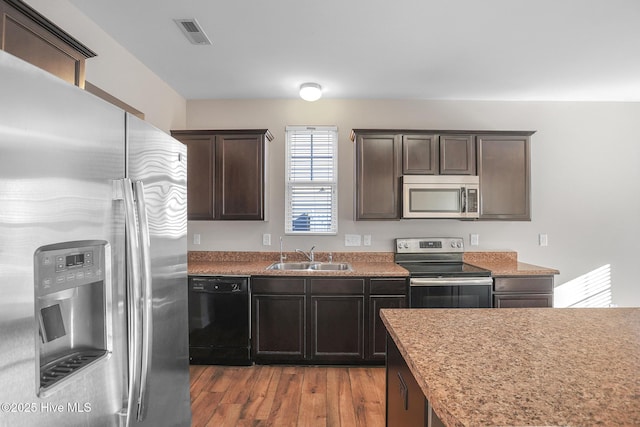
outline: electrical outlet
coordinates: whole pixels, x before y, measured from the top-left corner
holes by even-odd
[[[473,246],[478,246],[479,244],[479,234],[471,234],[470,237],[470,245]]]
[[[363,236],[363,242],[364,246],[371,246],[371,235],[367,235],[369,234]]]
[[[193,244],[196,245],[200,245],[201,243],[201,235],[199,234],[194,234],[193,237]]]
[[[548,235],[546,234],[539,234],[539,245],[542,246],[548,246]]]
[[[361,246],[361,235],[349,234],[345,234],[345,246]]]
[[[263,234],[263,237],[262,242],[263,246],[270,246],[271,244],[271,234]]]

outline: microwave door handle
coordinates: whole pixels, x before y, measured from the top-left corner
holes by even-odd
[[[466,187],[462,187],[461,190],[461,213],[467,213],[467,192]]]

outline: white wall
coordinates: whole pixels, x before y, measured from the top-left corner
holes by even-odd
[[[276,138],[269,145],[269,218],[268,222],[194,221],[189,223],[190,241],[194,233],[201,233],[201,245],[190,244],[189,250],[278,250],[278,237],[284,234],[284,131],[286,125],[337,125],[339,129],[339,231],[337,236],[284,236],[285,249],[317,247],[317,251],[346,251],[353,250],[392,251],[394,237],[462,236],[469,250],[469,233],[480,234],[478,250],[507,249],[517,250],[521,261],[560,269],[556,284],[561,284],[607,264],[611,264],[613,304],[640,306],[640,286],[635,263],[640,261],[640,200],[638,187],[640,181],[640,103],[578,103],[353,100],[324,100],[314,103],[296,100],[192,100],[187,102],[187,129],[269,128]],[[352,128],[472,129],[477,130],[535,130],[532,140],[532,222],[469,222],[450,220],[353,221],[354,173],[354,147],[348,137]],[[372,247],[344,247],[344,233],[372,235]],[[538,233],[549,234],[549,247],[538,246]],[[262,246],[262,233],[272,234],[273,246]]]
[[[120,45],[85,15],[66,0],[25,0],[28,4],[97,54],[97,56],[86,61],[86,80],[145,114],[145,120],[166,132],[175,128],[184,127],[186,120],[186,100]]]

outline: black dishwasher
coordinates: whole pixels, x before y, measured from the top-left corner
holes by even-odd
[[[189,316],[189,354],[190,364],[251,365],[250,346],[250,308],[249,281],[248,277],[215,276],[190,276],[188,282]]]

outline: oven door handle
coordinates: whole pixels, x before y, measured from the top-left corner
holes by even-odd
[[[493,284],[493,281],[491,277],[456,278],[448,277],[439,277],[435,278],[410,278],[410,286],[489,286]]]

